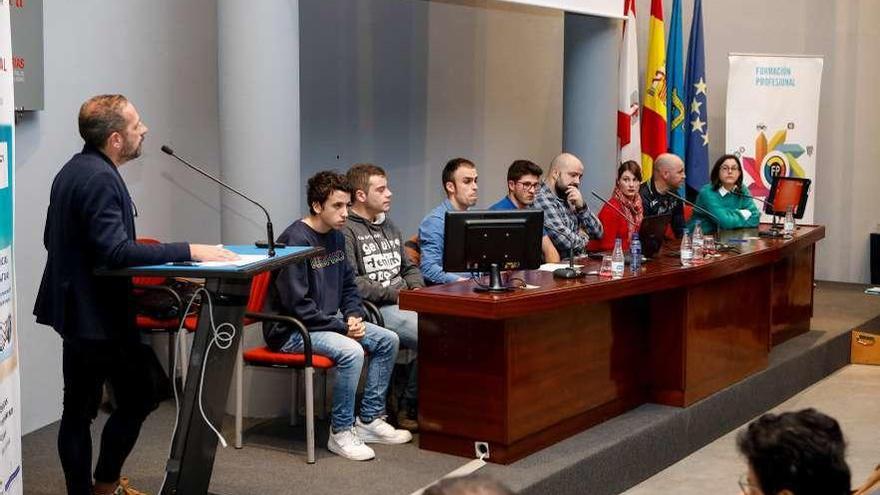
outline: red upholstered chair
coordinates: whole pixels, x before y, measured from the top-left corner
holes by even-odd
[[[686,225],[689,222],[693,214],[693,207],[689,205],[685,204],[683,208],[683,216]],[[674,232],[672,228],[671,222],[666,229],[665,235],[667,239],[671,240],[675,240],[677,239]]]
[[[307,462],[311,464],[315,462],[314,421],[314,369],[325,370],[335,367],[335,362],[329,358],[312,352],[310,334],[302,322],[293,317],[262,312],[272,279],[271,272],[263,272],[253,278],[245,315],[243,326],[261,322],[277,322],[286,324],[303,337],[304,349],[302,353],[287,353],[277,352],[264,345],[242,350],[236,363],[235,374],[235,431],[234,446],[242,449],[243,385],[243,365],[304,371]],[[297,374],[292,375],[291,392],[291,426],[297,423],[298,408]],[[364,301],[367,320],[379,325],[383,324],[383,318],[377,307],[371,303]],[[198,317],[188,316],[184,323],[186,330],[195,331],[198,326]],[[324,393],[320,399],[323,404]]]
[[[159,318],[138,312],[136,316],[136,327],[141,331],[153,334],[158,333],[168,333],[168,369],[169,375],[173,375],[172,368],[174,366],[175,342],[180,324],[180,314],[172,318]],[[167,294],[182,313],[184,307],[181,298],[175,291],[166,285],[169,280],[165,277],[133,277],[132,282],[135,295],[141,294],[147,291],[158,291]],[[146,244],[159,244],[158,240],[150,238],[139,238],[136,242]],[[185,373],[185,361],[182,374]]]
[[[304,352],[295,354],[276,352],[265,346],[261,346],[243,350],[238,357],[235,370],[235,435],[234,444],[236,448],[242,448],[242,435],[243,365],[288,369],[304,371],[305,391],[307,462],[311,464],[315,462],[314,417],[314,369],[331,369],[335,364],[332,360],[324,356],[313,354],[308,330],[300,321],[292,317],[262,312],[272,278],[270,272],[264,272],[253,278],[243,326],[259,322],[278,322],[287,324],[304,338]],[[292,376],[291,417],[291,424],[295,424],[298,411],[296,387],[297,373]],[[188,317],[185,322],[186,329],[194,332],[198,325],[198,317]]]
[[[245,350],[241,354],[240,364],[236,368],[236,406],[235,423],[236,427],[235,446],[241,449],[242,441],[242,417],[243,365],[290,369],[295,371],[304,370],[306,435],[307,447],[307,463],[315,463],[314,428],[314,369],[327,370],[335,366],[335,362],[326,356],[312,353],[309,330],[297,319],[292,317],[261,312],[267,296],[272,278],[268,271],[253,278],[244,325],[259,322],[274,322],[285,323],[302,335],[304,343],[304,352],[295,354],[276,352],[264,345]],[[290,424],[295,426],[299,409],[298,404],[297,377],[296,372],[292,378],[291,389]],[[384,324],[384,320],[376,305],[363,300],[367,320],[380,326]],[[319,400],[323,404],[325,396],[323,392]]]

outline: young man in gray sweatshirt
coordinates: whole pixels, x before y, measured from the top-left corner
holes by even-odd
[[[417,350],[417,312],[399,309],[398,296],[400,291],[424,286],[424,281],[418,267],[410,263],[404,253],[404,239],[399,230],[387,216],[391,203],[392,193],[388,185],[387,175],[381,167],[371,164],[356,164],[347,172],[347,179],[352,191],[352,204],[343,231],[346,244],[346,257],[353,266],[356,276],[355,281],[361,296],[379,307],[385,321],[385,327],[397,333],[402,348]],[[398,423],[401,428],[417,430],[417,367],[413,362],[399,408]]]

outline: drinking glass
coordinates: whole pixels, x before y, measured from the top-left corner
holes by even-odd
[[[612,278],[612,255],[603,255],[601,263],[599,273],[599,278]]]
[[[716,248],[715,241],[713,236],[707,236],[709,235],[703,237],[703,250],[705,255],[710,256],[714,256],[716,253]]]

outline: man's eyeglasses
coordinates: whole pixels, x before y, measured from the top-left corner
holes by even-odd
[[[539,184],[538,182],[529,182],[517,181],[516,183],[524,189],[527,190],[536,190]]]

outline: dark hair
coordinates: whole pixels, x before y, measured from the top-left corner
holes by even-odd
[[[472,474],[467,476],[447,478],[442,479],[433,485],[424,490],[424,495],[512,495],[511,491],[501,483],[486,475],[478,474]]]
[[[779,414],[765,414],[750,424],[737,438],[738,449],[747,459],[756,476],[762,492],[769,495],[787,489],[797,495],[842,495],[850,493],[850,471],[845,461],[845,442],[838,421],[811,408],[799,411]]]
[[[461,167],[464,166],[472,168],[476,168],[473,162],[467,159],[458,157],[448,161],[444,167],[442,174],[442,185],[445,192],[445,184],[448,182],[454,182],[453,176],[456,170]]]
[[[642,176],[641,169],[640,165],[636,162],[632,160],[628,160],[628,161],[621,163],[617,171],[617,180],[619,180],[624,172],[628,171],[634,175],[636,179],[640,182],[642,181]]]
[[[721,187],[720,174],[720,167],[726,160],[731,159],[735,160],[736,163],[740,172],[739,177],[736,184],[738,188],[742,188],[744,173],[740,159],[736,155],[730,154],[725,154],[718,158],[711,169],[710,177],[710,181],[714,189]]]
[[[346,193],[351,193],[350,188],[345,176],[335,171],[320,171],[313,176],[308,180],[307,193],[307,198],[310,214],[317,214],[313,206],[316,202],[322,206],[334,191],[342,191]]]
[[[87,145],[99,149],[103,148],[111,134],[115,132],[124,132],[126,121],[122,111],[128,101],[123,95],[115,94],[94,96],[83,103],[80,108],[78,118],[79,133]]]
[[[358,190],[368,192],[369,186],[369,180],[371,176],[376,176],[387,177],[386,172],[380,167],[376,165],[368,163],[359,163],[352,166],[346,174],[346,178],[352,193]]]
[[[538,165],[528,160],[516,160],[509,166],[507,174],[507,181],[517,181],[526,175],[533,175],[540,178],[543,172]]]

